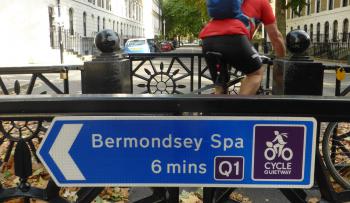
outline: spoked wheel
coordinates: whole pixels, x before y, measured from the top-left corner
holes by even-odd
[[[228,89],[228,94],[238,94],[239,92],[241,80],[244,79],[244,76],[238,76],[240,77],[235,77],[235,78],[230,80],[227,85]],[[215,85],[213,84],[209,84],[211,85],[207,85],[197,90],[195,90],[191,93],[194,94],[214,94],[215,92]]]
[[[229,81],[227,85],[228,87],[228,94],[239,94],[240,87],[241,85],[241,81],[246,77],[244,76],[235,76],[234,78]]]
[[[341,123],[333,122],[328,125],[324,134],[322,145],[322,150],[325,163],[331,175],[337,183],[341,185],[345,189],[350,189],[350,123]]]

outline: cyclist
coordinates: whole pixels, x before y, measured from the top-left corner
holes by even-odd
[[[278,156],[281,156],[282,152],[282,151],[284,147],[284,146],[288,143],[284,141],[283,137],[288,138],[287,133],[279,133],[279,131],[274,131],[274,135],[277,137],[271,142],[273,143],[277,141],[277,142],[273,147],[276,152],[278,152]]]
[[[283,37],[277,27],[274,14],[268,0],[244,0],[241,9],[246,16],[250,17],[250,28],[246,27],[239,19],[230,18],[222,19],[212,19],[202,30],[199,36],[203,41],[203,53],[212,52],[218,52],[222,54],[226,63],[228,63],[237,69],[243,72],[247,76],[242,81],[240,89],[240,95],[252,95],[256,94],[262,80],[264,72],[261,60],[258,53],[249,41],[253,36],[253,34],[257,28],[258,22],[262,22],[275,50],[276,57],[285,57],[285,47]],[[225,93],[225,85],[229,80],[228,71],[221,71],[219,81],[216,81],[217,74],[217,70],[216,64],[207,57],[205,58],[208,65],[213,82],[214,81],[216,88],[216,93],[219,94]]]

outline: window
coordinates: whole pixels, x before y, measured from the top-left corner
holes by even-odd
[[[313,40],[313,24],[310,24],[310,36],[312,42]]]
[[[348,0],[344,0],[342,1],[343,3],[343,7],[349,6],[348,5]]]
[[[54,47],[54,31],[55,33],[54,19],[53,15],[54,11],[53,7],[48,7],[49,18],[49,22],[50,36],[50,46],[53,47]]]
[[[294,18],[294,11],[291,7],[291,18]]]
[[[103,29],[105,29],[105,18],[103,18]]]
[[[349,20],[347,19],[346,18],[343,22],[343,35],[342,39],[343,37],[343,42],[345,42],[349,40]]]
[[[73,20],[73,10],[71,7],[69,10],[69,31],[70,35],[74,35]]]
[[[328,0],[328,10],[333,10],[333,5],[334,1],[332,0]]]
[[[102,0],[97,0],[97,6],[101,7],[102,5]]]
[[[317,35],[316,37],[317,39],[316,38],[317,42],[320,42],[320,23],[318,23],[317,26]]]
[[[86,16],[87,16],[85,11],[83,14],[83,33],[86,38],[87,34],[87,23],[86,20],[87,22]]]
[[[115,31],[115,21],[113,21],[113,31]]]
[[[105,8],[105,2],[106,1],[102,0],[102,8]]]
[[[308,31],[307,26],[305,23],[304,27],[304,31],[307,32]]]
[[[307,6],[306,11],[307,9],[307,15],[310,15],[311,8],[311,4],[310,0],[307,0]]]
[[[130,0],[128,5],[129,11],[129,16],[127,17],[132,18],[132,3]]]
[[[128,11],[128,4],[127,0],[125,0],[125,17],[127,17]]]
[[[111,11],[111,1],[110,0],[106,0],[106,9],[110,11]]]
[[[333,23],[333,42],[336,42],[338,39],[338,22],[336,19]]]
[[[97,32],[101,31],[100,30],[100,17],[98,15],[97,20]]]
[[[290,31],[293,31],[293,27],[291,27]]]
[[[320,6],[321,3],[321,0],[316,0],[316,13],[319,13],[320,11],[321,4]]]
[[[329,22],[327,22],[329,21],[325,22],[324,33],[324,42],[328,42],[329,40]]]

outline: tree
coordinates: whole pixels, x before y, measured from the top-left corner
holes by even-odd
[[[199,33],[205,22],[202,17],[202,13],[197,4],[189,4],[184,0],[165,0],[163,7],[164,18],[166,21],[166,32],[169,37],[174,36],[184,36],[191,35],[198,36]]]
[[[279,29],[282,33],[284,37],[286,34],[286,9],[291,8],[292,8],[293,12],[297,14],[299,16],[302,10],[307,4],[306,0],[288,0],[288,4],[286,0],[275,0],[275,11],[277,23]],[[201,13],[201,17],[207,16],[206,1],[207,0],[183,0],[188,4],[195,5],[197,8]]]

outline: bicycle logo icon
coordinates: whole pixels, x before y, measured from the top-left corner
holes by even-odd
[[[278,159],[280,156],[285,161],[290,161],[293,157],[293,151],[289,148],[284,146],[289,142],[285,142],[284,138],[288,138],[287,133],[281,133],[278,131],[274,131],[275,139],[271,141],[267,141],[266,144],[267,148],[265,149],[264,154],[265,158],[270,161],[274,160],[276,157],[277,155]]]

